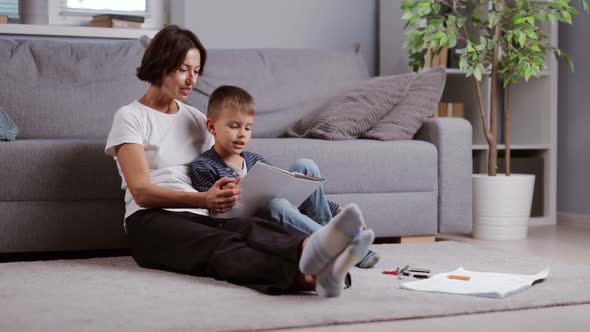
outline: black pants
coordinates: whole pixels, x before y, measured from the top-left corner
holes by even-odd
[[[142,267],[164,270],[197,276],[210,277],[250,288],[268,294],[280,294],[288,292],[297,274],[301,243],[305,237],[290,235],[277,224],[258,218],[218,219],[186,212],[174,212],[158,209],[139,210],[126,219],[133,259]]]

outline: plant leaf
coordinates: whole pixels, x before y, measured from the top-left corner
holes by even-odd
[[[473,73],[475,77],[478,81],[481,81],[482,79],[482,74],[479,68],[476,68]]]
[[[520,33],[518,43],[519,41],[520,46],[523,47],[524,47],[524,46],[526,42],[526,34],[524,33]]]
[[[570,13],[566,11],[562,11],[562,17],[565,22],[571,24],[572,22],[572,17]]]
[[[574,70],[574,65],[569,55],[564,53],[564,59],[569,66],[572,73]]]
[[[489,21],[488,26],[490,29],[494,26],[497,15],[495,12],[490,12],[488,16]]]
[[[456,35],[452,34],[451,33],[448,37],[448,44],[449,48],[454,48],[457,44],[457,40]]]
[[[435,13],[440,13],[441,8],[441,4],[439,3],[434,3],[433,5],[433,9]]]
[[[529,80],[532,73],[532,67],[529,67],[525,69],[524,78],[525,76],[525,81],[529,82],[527,81]]]

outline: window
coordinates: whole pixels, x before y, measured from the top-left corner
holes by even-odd
[[[88,26],[92,16],[102,14],[116,14],[141,16],[145,18],[142,29],[155,30],[161,29],[167,22],[169,0],[127,0],[123,1],[119,0],[20,0],[21,1],[26,1],[28,6],[34,6],[42,4],[46,4],[47,16],[43,18],[41,25],[74,26]],[[7,15],[9,18],[9,22],[19,22],[19,0],[6,0],[0,0],[0,15]],[[36,14],[41,17],[45,14],[38,9]],[[26,22],[30,24],[40,24],[38,23],[32,23]]]
[[[9,17],[9,19],[14,20],[18,18],[18,0],[0,0],[0,16],[5,15]]]
[[[114,14],[144,16],[145,21],[142,25],[142,29],[160,29],[166,22],[168,0],[79,0],[50,0],[49,17],[49,24],[54,25],[71,25],[86,26],[93,15],[104,14]]]
[[[124,1],[116,0],[65,0],[64,11],[68,14],[73,14],[77,13],[82,14],[95,14],[99,13],[124,14],[139,15],[144,16],[148,13],[147,4],[147,0],[128,0]]]

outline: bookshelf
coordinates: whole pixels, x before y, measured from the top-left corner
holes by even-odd
[[[547,69],[543,71],[540,78],[532,78],[526,83],[522,82],[511,86],[511,108],[512,112],[511,127],[512,173],[536,174],[534,196],[530,224],[556,224],[557,160],[557,81],[558,68],[557,62],[551,53],[547,55]],[[474,173],[486,173],[488,146],[483,134],[475,85],[472,78],[466,78],[466,72],[456,68],[447,68],[447,81],[441,100],[443,102],[460,102],[464,104],[464,116],[473,126],[472,148]],[[412,71],[407,65],[407,50],[401,47],[406,38],[403,28],[402,13],[398,6],[386,0],[380,0],[379,42],[380,75],[389,75]],[[550,38],[554,46],[558,44],[558,24],[548,24],[542,29]],[[484,76],[482,87],[485,106],[489,107],[491,93],[490,86],[490,78]],[[505,145],[498,144],[499,158],[504,157]],[[498,162],[503,167],[503,159]]]

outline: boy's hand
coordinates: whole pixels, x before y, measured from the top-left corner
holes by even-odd
[[[225,185],[220,188],[222,189],[233,188],[237,188],[239,184],[241,181],[242,177],[239,177],[239,176],[233,179],[232,178],[233,182],[230,182]]]
[[[239,183],[239,180],[226,177],[224,177],[215,182],[213,186],[206,192],[206,203],[209,210],[216,213],[223,213],[229,211],[236,205],[239,200],[240,193],[240,189],[235,182]]]

